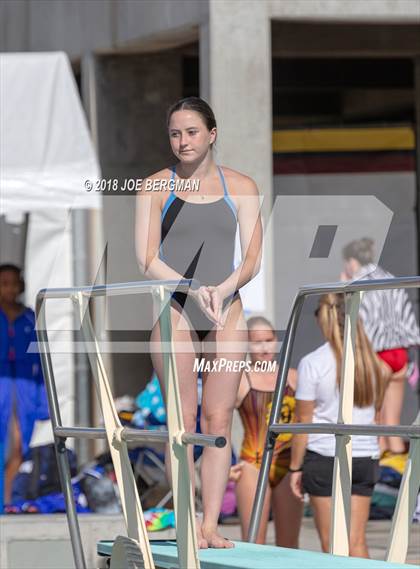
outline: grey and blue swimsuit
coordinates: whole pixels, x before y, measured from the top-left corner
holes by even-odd
[[[160,259],[187,279],[197,279],[201,285],[220,285],[234,270],[235,237],[238,223],[236,209],[228,193],[225,179],[221,168],[217,166],[224,192],[222,199],[213,202],[203,203],[188,202],[180,198],[172,191],[164,206],[161,216],[161,234]],[[172,295],[173,300],[179,305],[195,330],[201,341],[214,326],[214,323],[206,317],[197,304],[188,294],[176,291]],[[240,294],[237,290],[233,295],[224,301],[224,307]],[[175,180],[175,167],[172,167],[171,182]]]

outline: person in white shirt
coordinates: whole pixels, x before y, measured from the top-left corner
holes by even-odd
[[[338,418],[339,400],[339,385],[343,347],[344,317],[344,300],[342,296],[329,293],[321,297],[316,314],[322,333],[327,341],[320,347],[303,358],[299,363],[296,396],[296,418],[299,423],[336,423]],[[292,443],[292,456],[289,470],[292,474],[290,480],[293,493],[302,500],[304,491],[309,494],[316,526],[323,551],[329,552],[329,537],[333,467],[335,451],[335,436],[326,434],[294,435]],[[378,467],[379,448],[377,436],[352,436],[353,463],[350,541],[350,556],[369,557],[365,536],[372,492],[378,477]],[[357,326],[355,368],[353,423],[370,425],[375,423],[376,415],[382,403],[389,373],[386,367],[375,354],[359,319]]]

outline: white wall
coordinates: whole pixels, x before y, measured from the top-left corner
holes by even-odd
[[[30,0],[26,1],[2,0],[0,4],[0,51],[38,51],[61,50],[66,51],[72,59],[79,59],[84,52],[101,50],[108,51],[133,45],[147,38],[158,37],[163,46],[165,42],[164,35],[178,29],[178,39],[191,37],[191,31],[208,21],[210,3],[214,16],[216,4],[219,12],[230,11],[235,13],[234,30],[241,27],[245,34],[248,10],[255,10],[259,17],[288,20],[399,22],[420,22],[420,3],[416,0],[263,0],[254,1],[230,0],[130,0],[70,0]],[[226,52],[230,51],[230,29],[226,28],[223,46]]]
[[[134,41],[153,36],[172,29],[188,29],[198,25],[207,18],[207,0],[196,2],[188,0],[127,0],[114,2],[109,0],[94,1],[84,0],[40,0],[23,2],[12,0],[0,1],[0,51],[40,51],[65,50],[72,59],[78,59],[83,54],[89,51],[104,50],[108,51],[125,46]]]

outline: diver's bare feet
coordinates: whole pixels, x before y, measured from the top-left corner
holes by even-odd
[[[203,526],[201,529],[202,530],[202,534],[207,543],[209,548],[233,548],[234,544],[230,541],[224,538],[218,533],[216,529],[208,529]]]
[[[197,544],[199,549],[207,549],[208,547],[208,543],[206,539],[204,538],[202,530],[202,516],[198,514],[196,517],[196,524]]]

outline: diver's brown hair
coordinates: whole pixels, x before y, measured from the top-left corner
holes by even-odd
[[[175,103],[168,109],[167,116],[167,126],[169,126],[170,119],[173,113],[182,110],[189,110],[194,111],[200,114],[206,126],[209,131],[217,127],[215,116],[213,110],[207,102],[199,97],[192,96],[181,99]]]

